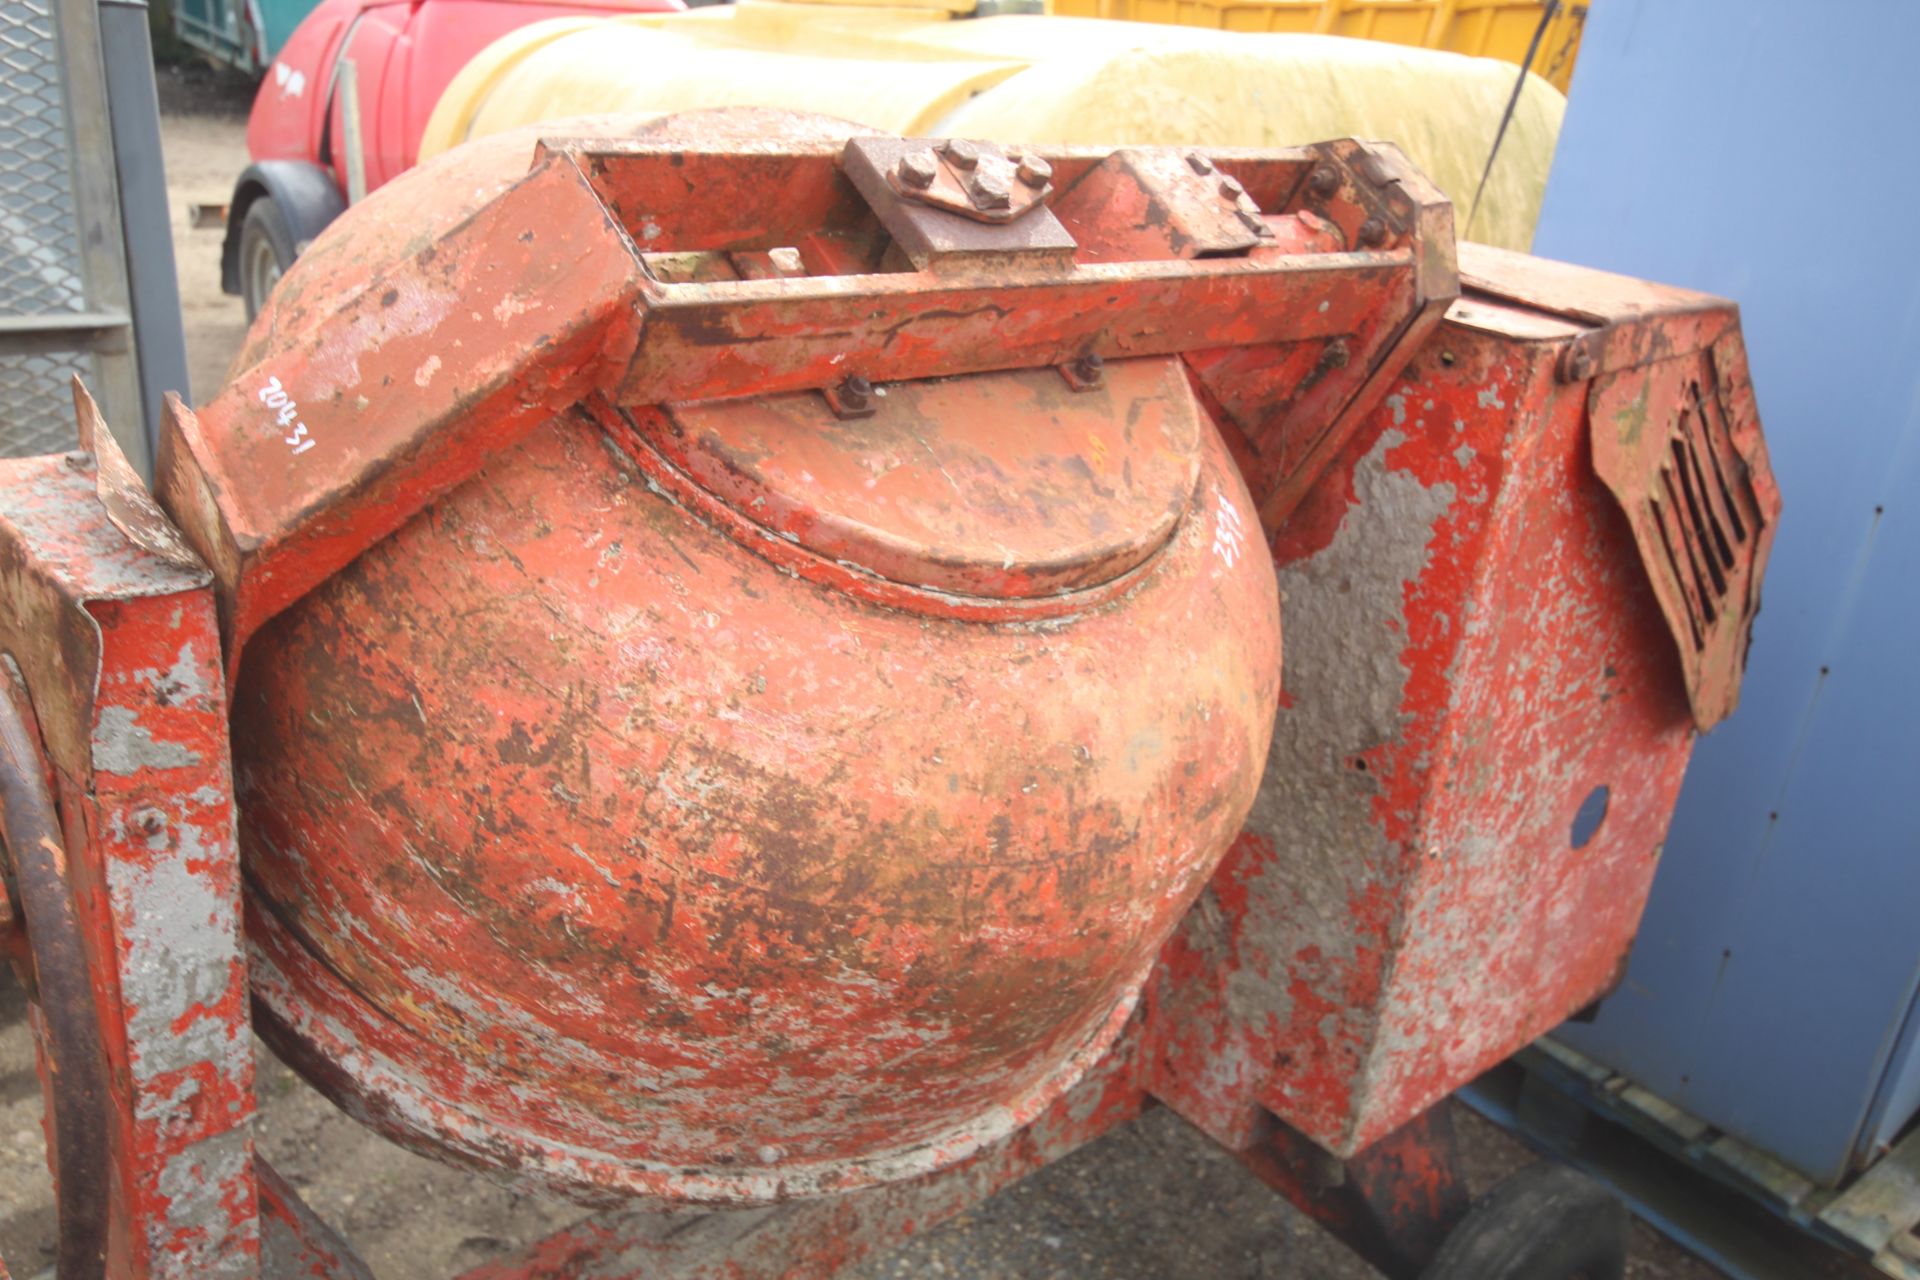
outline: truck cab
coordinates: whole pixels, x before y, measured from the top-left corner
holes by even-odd
[[[243,298],[250,320],[278,278],[312,239],[346,207],[414,165],[429,116],[446,86],[471,57],[500,36],[534,22],[565,16],[679,11],[680,0],[323,0],[296,29],[264,75],[250,115],[246,140],[251,161],[232,194],[222,261],[222,289]]]

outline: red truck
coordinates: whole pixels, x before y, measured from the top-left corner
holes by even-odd
[[[240,177],[231,199],[222,263],[222,289],[244,298],[249,319],[299,251],[348,205],[414,165],[425,126],[442,92],[468,60],[499,36],[533,22],[558,17],[681,10],[681,0],[323,0],[296,29],[268,70],[252,108],[246,137],[251,163]]]

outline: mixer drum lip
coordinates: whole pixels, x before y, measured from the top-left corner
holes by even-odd
[[[1130,976],[1120,997],[1058,1066],[1019,1095],[929,1140],[861,1156],[835,1160],[784,1162],[769,1168],[675,1165],[600,1156],[477,1115],[447,1101],[451,1091],[424,1083],[424,1079],[462,1080],[474,1071],[444,1048],[383,1018],[314,954],[269,904],[249,898],[247,931],[256,1030],[277,1056],[356,1119],[418,1155],[464,1165],[593,1207],[621,1205],[637,1197],[695,1205],[744,1207],[856,1190],[922,1176],[955,1164],[1032,1123],[1104,1057],[1128,1027],[1157,956]],[[419,1065],[400,1066],[401,1055]]]

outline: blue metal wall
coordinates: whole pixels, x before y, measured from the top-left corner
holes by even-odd
[[[1699,744],[1626,983],[1592,1026],[1563,1028],[1561,1038],[1711,1122],[1828,1181],[1900,1127],[1920,1102],[1920,1018],[1912,1018],[1920,967],[1920,3],[1773,0],[1596,0],[1582,48],[1534,252],[1720,293],[1740,301],[1763,418],[1785,502],[1739,714]]]

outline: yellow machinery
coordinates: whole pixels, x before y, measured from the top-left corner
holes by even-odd
[[[483,50],[452,80],[427,125],[420,152],[422,160],[462,141],[528,124],[610,112],[668,112],[703,106],[765,106],[824,113],[891,133],[1050,143],[1276,147],[1340,135],[1392,140],[1454,201],[1461,235],[1510,248],[1528,247],[1564,107],[1563,94],[1535,75],[1517,85],[1513,64],[1436,50],[1314,34],[1269,34],[1043,15],[977,16],[971,0],[923,0],[918,6],[742,0],[738,4],[664,15],[553,19],[516,30]],[[1486,168],[1510,102],[1512,107],[1494,164]]]
[[[1340,35],[1501,59],[1528,68],[1567,93],[1589,6],[1584,3],[1562,3],[1549,18],[1542,0],[1053,0],[1052,12],[1063,16],[1092,17],[1187,25],[1245,32],[1283,32]]]

